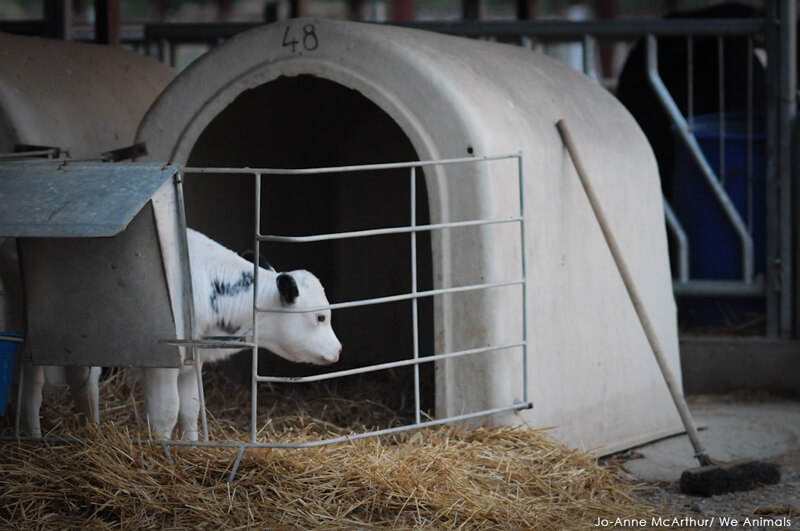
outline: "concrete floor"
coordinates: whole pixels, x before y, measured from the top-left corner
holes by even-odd
[[[696,396],[688,398],[689,405],[700,431],[701,441],[713,458],[723,460],[752,459],[767,461],[781,458],[788,454],[800,455],[800,401],[772,399],[750,399],[726,396]],[[624,466],[636,479],[647,481],[678,481],[683,470],[699,466],[693,456],[694,452],[687,436],[682,434],[634,449],[644,457],[627,461]]]

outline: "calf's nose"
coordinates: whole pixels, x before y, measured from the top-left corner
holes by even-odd
[[[331,358],[330,363],[334,363],[338,361],[343,349],[341,345],[340,343],[340,345],[334,356]]]

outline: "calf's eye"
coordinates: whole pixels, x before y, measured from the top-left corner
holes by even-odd
[[[321,323],[325,322],[326,320],[326,316],[322,314],[318,314],[320,315],[317,315],[317,321]]]

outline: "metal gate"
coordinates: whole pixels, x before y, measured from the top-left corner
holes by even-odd
[[[197,371],[203,441],[141,441],[162,445],[168,454],[168,446],[219,446],[239,449],[229,480],[234,478],[243,454],[247,448],[307,448],[384,435],[448,423],[463,421],[507,411],[531,408],[532,404],[528,396],[527,374],[526,300],[524,188],[521,153],[495,156],[459,158],[427,161],[300,169],[204,168],[185,167],[180,174],[224,174],[253,175],[255,186],[254,250],[257,258],[262,242],[304,243],[369,237],[392,234],[408,234],[411,251],[411,291],[403,294],[342,302],[319,307],[299,309],[258,307],[255,296],[258,291],[258,260],[254,260],[254,286],[252,335],[229,339],[208,338],[171,342],[185,347],[188,352],[185,364],[196,365],[194,348],[250,348],[252,357],[250,441],[246,442],[209,441],[201,371]],[[258,324],[257,315],[264,312],[307,313],[390,303],[399,301],[411,301],[413,350],[407,359],[304,377],[278,377],[258,374]],[[257,441],[257,388],[260,383],[277,382],[299,383],[325,380],[407,366],[413,366],[415,420],[412,424],[308,442],[292,443],[271,443]],[[284,236],[261,233],[261,197],[262,177],[268,175],[295,176],[387,170],[408,169],[411,204],[409,225],[405,226],[302,236]],[[417,234],[424,231],[437,231],[463,227],[473,227],[497,224],[515,224],[519,226],[521,266],[519,278],[497,282],[488,282],[422,291],[418,290]],[[420,356],[418,299],[454,293],[498,288],[516,285],[521,291],[522,337],[484,347]],[[485,164],[508,159],[517,160],[519,215],[508,217],[417,225],[416,174],[418,168],[446,165]],[[421,417],[419,364],[503,350],[519,349],[519,364],[523,377],[522,399],[503,406],[425,421]]]

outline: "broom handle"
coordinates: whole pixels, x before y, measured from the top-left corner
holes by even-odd
[[[635,310],[676,407],[700,463],[705,465],[707,454],[700,440],[697,429],[683,395],[679,390],[676,378],[667,363],[665,354],[627,266],[605,215],[602,210],[592,187],[588,179],[566,123],[563,119],[557,122],[556,126],[573,163],[584,190],[594,213]]]

